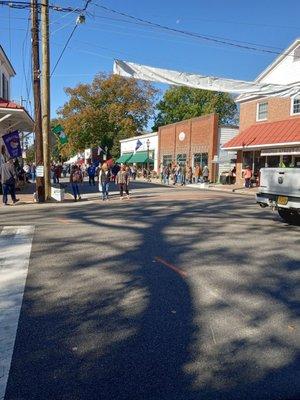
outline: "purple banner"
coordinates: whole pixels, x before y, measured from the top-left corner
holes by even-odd
[[[10,157],[14,158],[21,157],[22,155],[19,133],[18,131],[15,131],[10,133],[6,134],[2,137]]]

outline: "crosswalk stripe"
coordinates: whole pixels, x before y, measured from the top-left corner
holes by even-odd
[[[19,318],[25,286],[34,231],[34,226],[7,226],[2,229],[0,236],[0,400],[4,399],[9,372],[14,346]]]

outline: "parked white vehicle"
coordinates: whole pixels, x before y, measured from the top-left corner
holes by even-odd
[[[286,222],[293,223],[300,223],[300,168],[262,168],[260,172],[260,184],[259,191],[256,196],[257,203],[263,207],[269,206],[277,210],[279,214]]]

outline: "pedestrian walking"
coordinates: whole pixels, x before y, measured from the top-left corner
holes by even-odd
[[[194,182],[197,183],[199,182],[200,174],[200,168],[199,164],[196,164],[194,170]]]
[[[187,173],[187,180],[189,184],[192,184],[193,182],[193,174],[192,167],[189,167]]]
[[[203,180],[204,182],[208,182],[209,174],[209,170],[207,165],[205,165],[202,172]]]
[[[35,182],[36,178],[36,167],[35,163],[32,163],[30,167],[30,171],[31,179],[32,182]]]
[[[87,173],[89,178],[89,183],[90,187],[91,185],[95,186],[95,177],[96,169],[95,165],[91,164],[90,164],[87,169]]]
[[[116,177],[116,182],[119,186],[120,194],[120,199],[124,200],[123,199],[124,190],[125,192],[127,197],[129,200],[129,174],[125,166],[122,166]]]
[[[252,171],[250,167],[251,166],[246,166],[245,173],[244,171],[245,187],[249,189],[251,188],[251,186]]]
[[[106,163],[104,163],[101,168],[99,174],[99,190],[101,190],[102,194],[102,199],[103,201],[108,200],[109,190],[109,186],[111,179],[112,176],[111,172]]]
[[[185,163],[182,167],[181,165],[181,186],[185,186],[186,184],[186,177],[187,171]]]
[[[13,204],[17,203],[20,200],[16,198],[15,191],[15,186],[17,178],[16,172],[15,169],[12,158],[10,158],[7,162],[3,163],[1,167],[1,179],[3,195],[3,203],[4,205],[8,205],[8,194],[10,194]]]
[[[169,166],[165,166],[163,169],[163,183],[169,185],[170,168]]]
[[[73,193],[74,199],[74,201],[77,201],[77,197],[80,201],[81,197],[79,189],[79,184],[82,183],[83,179],[83,177],[81,171],[79,167],[75,165],[75,166],[72,167],[70,177],[70,181]]]

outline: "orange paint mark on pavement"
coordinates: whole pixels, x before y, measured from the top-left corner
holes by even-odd
[[[155,257],[155,260],[166,266],[181,276],[181,277],[186,278],[188,276],[187,273],[179,268],[168,262],[159,257]]]
[[[57,221],[65,224],[69,224],[72,222],[70,220],[63,218],[58,218]]]

